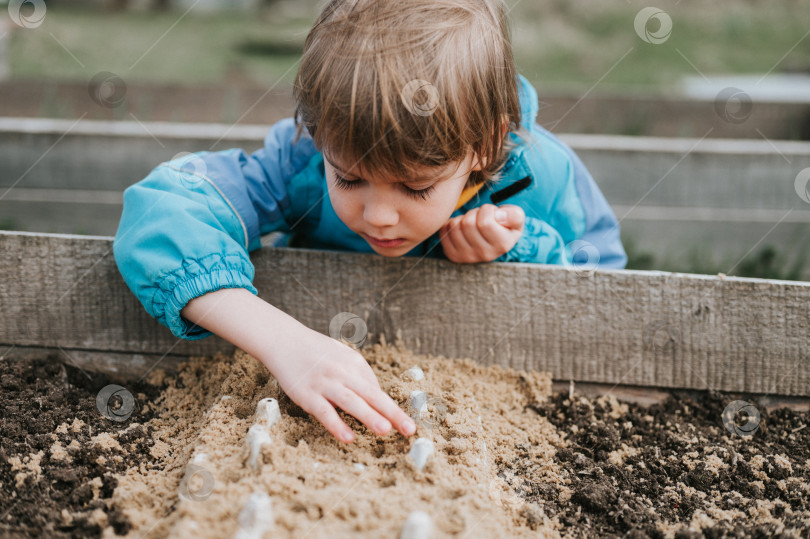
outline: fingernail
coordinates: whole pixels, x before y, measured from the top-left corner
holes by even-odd
[[[409,420],[403,423],[403,433],[407,436],[413,435],[416,430],[416,426],[414,422]]]
[[[351,443],[353,441],[354,437],[353,433],[350,431],[345,431],[341,436],[342,440],[347,443]]]
[[[378,432],[386,434],[390,431],[391,427],[391,424],[387,421],[379,421],[375,426],[375,428]]]
[[[500,223],[503,224],[507,222],[507,212],[504,210],[497,210],[495,213],[495,220]]]

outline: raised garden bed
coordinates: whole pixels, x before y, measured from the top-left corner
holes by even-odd
[[[808,434],[810,283],[515,264],[456,265],[436,260],[401,259],[301,249],[264,249],[252,255],[261,296],[309,326],[325,332],[336,313],[357,312],[370,331],[363,351],[389,394],[420,420],[417,437],[377,437],[347,418],[360,434],[354,445],[343,445],[288,400],[262,365],[218,339],[179,342],[147,315],[121,281],[112,259],[110,239],[0,232],[0,306],[2,457],[0,480],[7,495],[0,503],[0,534],[17,535],[243,536],[264,526],[267,536],[398,536],[405,529],[433,526],[434,537],[627,535],[634,537],[806,536],[810,531]],[[251,453],[249,430],[263,422],[256,405],[270,397],[279,404],[280,419],[266,430],[268,442]],[[431,441],[433,450],[421,469],[411,456],[418,437]],[[380,347],[383,335],[401,340],[402,350]],[[415,354],[471,359],[463,362]],[[210,358],[193,360],[177,372],[190,355]],[[424,380],[407,371],[420,366]]]

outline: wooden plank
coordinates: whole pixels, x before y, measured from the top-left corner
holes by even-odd
[[[564,135],[559,136],[574,149],[591,171],[611,204],[634,206],[639,204],[647,206],[782,210],[810,213],[810,206],[798,197],[793,186],[797,173],[810,166],[810,142],[754,140],[637,137],[602,135]],[[11,185],[32,189],[121,190],[144,177],[158,164],[180,153],[237,147],[250,151],[260,148],[268,126],[232,126],[213,124],[148,123],[0,118],[0,160],[4,165],[0,173],[0,194]]]
[[[622,92],[614,95],[592,93],[584,96],[549,88],[545,81],[536,80],[541,95],[539,118],[540,123],[556,132],[599,133],[672,137],[700,137],[711,127],[711,137],[719,138],[782,139],[806,139],[810,130],[806,120],[810,115],[810,103],[801,103],[756,101],[749,118],[740,124],[724,121],[715,109],[715,92],[706,100]],[[260,85],[236,85],[230,80],[219,85],[185,86],[128,82],[126,102],[141,122],[148,123],[159,121],[233,123],[248,109],[251,123],[268,125],[290,115],[295,106],[289,86],[281,85],[270,91]],[[63,81],[12,80],[0,85],[0,94],[7,98],[0,102],[0,116],[44,116],[70,118],[85,114],[88,119],[129,118],[124,110],[111,110],[93,106],[88,95],[86,83]]]
[[[0,196],[8,187],[97,190],[121,190],[145,177],[154,167],[180,153],[237,147],[250,151],[260,148],[269,126],[230,126],[218,124],[183,124],[163,122],[144,124],[133,122],[0,118],[0,163],[4,164],[0,172]]]
[[[0,348],[0,361],[5,360],[53,358],[78,368],[88,377],[92,379],[95,373],[103,373],[111,379],[124,382],[144,379],[156,369],[175,372],[183,361],[187,360],[189,356],[171,354],[148,354],[126,353],[92,350],[85,350],[60,347],[44,347],[18,346],[14,345],[8,347],[4,350]]]
[[[0,275],[4,276],[0,282],[0,344],[11,345],[159,355],[166,353],[185,356],[209,354],[231,346],[219,339],[190,342],[177,339],[151,318],[126,287],[113,259],[111,238],[101,237],[65,236],[4,232],[0,234]]]
[[[593,135],[561,135],[562,139],[575,150],[592,173],[611,204],[637,206],[692,207],[795,211],[810,215],[810,206],[796,194],[795,180],[800,171],[810,167],[810,142],[756,140],[679,139]]]
[[[110,204],[105,201],[91,203],[87,202],[28,201],[16,200],[10,196],[0,200],[0,228],[12,230],[43,233],[82,234],[102,236],[112,236],[116,233],[123,209],[123,204]]]
[[[561,392],[570,395],[573,388],[574,399],[584,396],[588,398],[595,398],[612,395],[622,402],[634,403],[644,407],[655,405],[664,404],[671,395],[676,392],[680,395],[698,400],[705,395],[706,390],[672,389],[662,390],[653,388],[620,384],[600,384],[584,382],[576,383],[572,387],[570,381],[559,381],[552,382],[552,392],[557,393]],[[810,397],[770,395],[759,396],[746,394],[747,398],[754,397],[757,407],[769,411],[782,408],[787,408],[799,413],[805,413],[810,412]]]
[[[373,343],[383,333],[390,342],[399,334],[405,344],[418,352],[471,358],[481,363],[548,371],[557,379],[670,388],[713,389],[754,393],[810,396],[810,350],[807,339],[810,328],[810,283],[715,277],[657,272],[599,270],[589,276],[573,269],[531,264],[459,265],[440,260],[409,258],[390,259],[375,255],[312,250],[264,248],[252,256],[261,297],[315,330],[327,334],[331,318],[342,312],[352,312],[365,319]],[[111,239],[0,232],[0,276],[0,346],[28,346],[151,356],[205,354],[231,348],[218,338],[191,343],[180,342],[147,315],[124,284],[111,257]]]

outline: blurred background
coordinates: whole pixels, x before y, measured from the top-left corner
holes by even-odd
[[[514,48],[519,69],[540,93],[539,123],[562,137],[583,159],[619,217],[630,268],[810,280],[810,0],[742,1],[714,3],[685,0],[651,5],[634,1],[558,0],[509,0]],[[324,2],[311,0],[0,0],[0,229],[114,236],[121,209],[121,191],[146,175],[153,166],[184,152],[259,147],[269,125],[293,113],[291,87],[306,34]]]

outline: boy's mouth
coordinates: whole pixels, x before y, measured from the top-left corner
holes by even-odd
[[[379,247],[386,248],[398,247],[400,245],[405,242],[405,238],[384,239],[380,239],[364,234],[364,237],[371,243]]]

